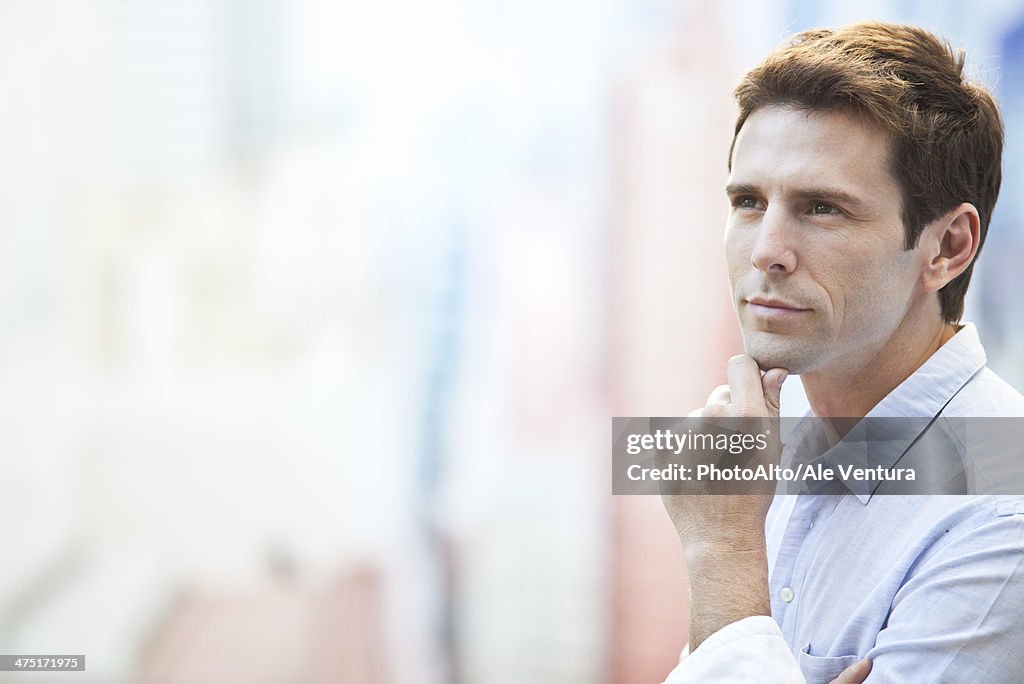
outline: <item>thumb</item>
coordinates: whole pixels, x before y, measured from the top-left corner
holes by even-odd
[[[831,681],[830,684],[862,684],[872,669],[872,662],[863,658],[847,668],[836,678]]]
[[[780,398],[781,388],[788,375],[788,370],[781,368],[774,368],[767,371],[762,377],[762,387],[766,406],[771,417],[778,417],[780,410]]]

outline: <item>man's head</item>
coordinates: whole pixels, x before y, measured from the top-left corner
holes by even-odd
[[[733,205],[727,235],[730,274],[748,351],[764,367],[780,365],[797,374],[827,363],[829,354],[879,346],[913,315],[930,306],[948,324],[959,320],[975,256],[984,239],[999,190],[1003,131],[998,109],[988,92],[963,80],[964,58],[931,34],[913,27],[868,22],[839,29],[803,32],[746,75],[735,91],[740,110],[730,156],[729,196]],[[771,306],[772,301],[806,310],[789,312]]]

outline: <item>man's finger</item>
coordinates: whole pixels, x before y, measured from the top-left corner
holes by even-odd
[[[788,370],[779,368],[774,368],[767,371],[761,379],[762,388],[765,405],[768,410],[769,415],[773,417],[778,417],[780,410],[780,395],[782,385],[788,376]]]
[[[847,668],[836,678],[831,681],[830,684],[860,684],[865,681],[872,668],[872,664],[870,660],[863,659],[857,662]]]
[[[738,355],[729,359],[727,366],[727,375],[731,392],[732,404],[744,414],[754,416],[761,415],[759,411],[765,404],[764,395],[762,389],[760,371],[756,363],[749,355]]]
[[[707,401],[707,405],[716,404],[728,405],[732,400],[731,391],[729,385],[718,385],[710,394]]]

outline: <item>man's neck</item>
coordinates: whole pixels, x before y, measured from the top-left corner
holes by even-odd
[[[870,362],[854,370],[837,371],[831,368],[825,368],[800,376],[814,416],[822,418],[842,417],[851,418],[862,418],[888,394],[925,363],[942,345],[956,334],[958,327],[937,319],[933,325],[917,325],[905,323]]]

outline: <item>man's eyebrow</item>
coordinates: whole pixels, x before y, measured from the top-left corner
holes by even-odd
[[[731,196],[735,195],[750,194],[757,195],[761,193],[755,186],[744,184],[728,184],[725,189],[727,195]]]
[[[862,205],[864,201],[854,195],[842,190],[822,187],[823,188],[807,188],[794,191],[790,194],[798,199],[811,200],[817,200],[852,205]],[[748,194],[755,195],[763,194],[757,186],[743,183],[731,183],[726,186],[726,194],[732,196]]]
[[[850,205],[860,205],[864,202],[856,196],[842,190],[826,188],[810,188],[793,192],[794,196],[808,200],[820,200],[828,202],[833,202]]]

